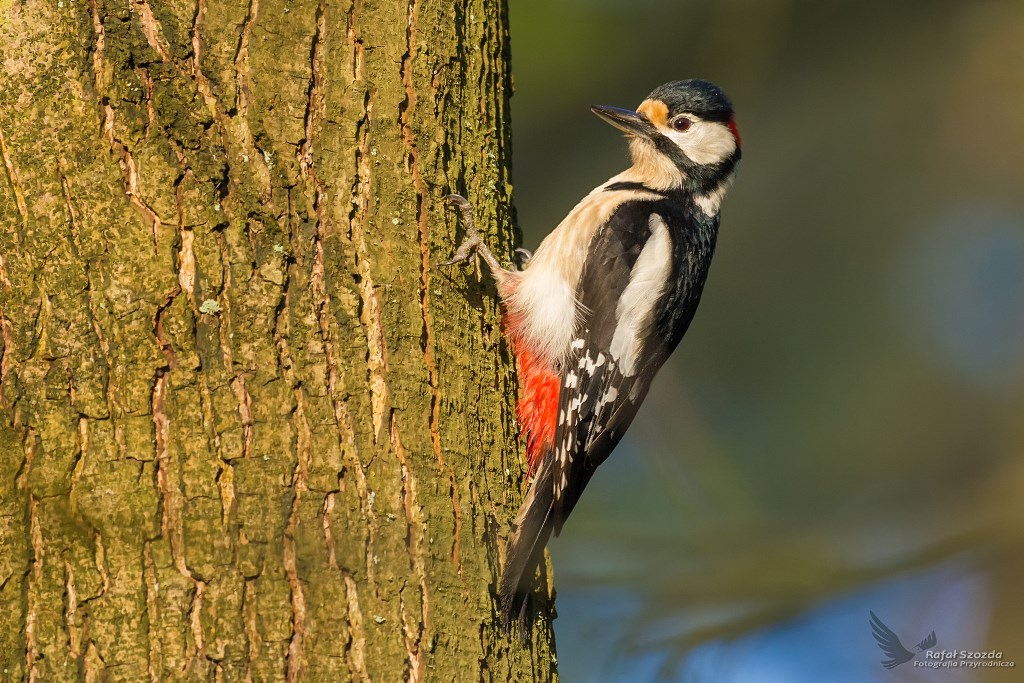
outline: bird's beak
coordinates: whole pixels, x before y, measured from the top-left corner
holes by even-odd
[[[622,131],[631,135],[638,135],[649,139],[656,132],[653,124],[641,113],[626,109],[601,105],[595,105],[590,108],[598,117]]]

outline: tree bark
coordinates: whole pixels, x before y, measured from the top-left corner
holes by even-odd
[[[514,238],[510,211],[507,11],[502,0],[329,3],[325,0],[0,0],[0,174],[0,561],[0,664],[4,680],[169,681],[553,680],[555,675],[551,593],[545,590],[529,647],[509,638],[497,623],[494,596],[504,534],[521,498],[523,474],[514,419],[515,380],[492,285],[432,265],[453,251],[458,224],[440,200],[450,190],[467,193],[499,254],[510,259]]]

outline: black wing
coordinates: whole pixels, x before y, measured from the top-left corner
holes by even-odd
[[[692,204],[667,200],[658,202],[629,201],[621,206],[594,240],[576,293],[583,312],[579,335],[571,347],[571,356],[560,374],[563,380],[553,454],[555,496],[553,524],[557,536],[596,469],[609,456],[635,417],[653,379],[688,328],[700,300],[714,248],[719,219],[691,211]]]
[[[648,342],[637,358],[627,358],[622,348],[629,340],[623,341],[622,320],[631,305],[623,299],[644,248],[652,239],[652,224],[664,240],[668,228],[659,214],[651,215],[650,203],[623,206],[594,239],[577,291],[583,318],[561,376],[562,383],[552,458],[555,498],[553,522],[556,536],[572,511],[597,467],[606,460],[632,422],[655,374],[668,356],[668,351],[655,335],[635,334]]]
[[[904,647],[896,634],[883,623],[873,612],[869,610],[872,633],[880,649],[889,659],[881,663],[885,668],[889,669],[913,659],[915,655]]]
[[[933,630],[928,636],[917,645],[917,649],[922,652],[930,649],[936,646],[937,642],[937,638],[935,633]]]

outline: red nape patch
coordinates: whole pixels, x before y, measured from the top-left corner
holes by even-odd
[[[516,325],[512,316],[506,316],[505,326],[512,343],[517,362],[520,388],[517,406],[517,416],[520,426],[520,438],[525,441],[529,464],[528,470],[530,477],[535,473],[546,451],[554,445],[560,386],[559,378],[544,360],[534,353],[516,333]]]
[[[734,117],[730,117],[726,125],[734,137],[736,142],[737,148],[739,148],[742,146],[740,133],[739,132]]]

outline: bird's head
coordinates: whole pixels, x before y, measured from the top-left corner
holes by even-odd
[[[636,111],[606,106],[593,106],[592,111],[604,120],[627,134],[635,171],[642,182],[656,189],[685,188],[700,194],[714,191],[729,180],[741,155],[741,142],[730,101],[718,86],[704,80],[690,79],[671,82],[658,87],[640,104]]]

